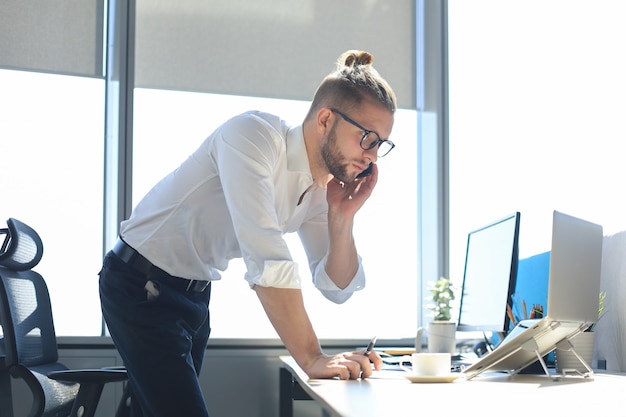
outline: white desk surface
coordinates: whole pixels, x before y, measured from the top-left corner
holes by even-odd
[[[466,415],[471,416],[501,415],[506,417],[553,416],[573,417],[582,416],[626,416],[626,376],[603,373],[596,373],[590,378],[569,376],[556,381],[545,375],[510,375],[499,373],[483,374],[468,381],[461,379],[448,383],[413,383],[404,377],[400,371],[388,370],[380,371],[368,379],[344,381],[336,379],[309,379],[290,356],[282,356],[281,360],[305,391],[324,408],[328,415],[338,417],[381,417]]]

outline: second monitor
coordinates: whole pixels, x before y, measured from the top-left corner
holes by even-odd
[[[518,247],[520,219],[520,213],[516,212],[508,216],[471,232],[468,235],[464,273],[457,330],[464,331],[496,332],[500,334],[506,334],[510,326],[510,321],[507,315],[507,305],[510,304],[516,281],[519,251]]]

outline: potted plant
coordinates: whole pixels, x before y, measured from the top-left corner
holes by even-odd
[[[433,303],[429,306],[433,312],[435,321],[451,321],[451,308],[452,310],[451,302],[455,300],[454,289],[450,279],[442,277],[435,282],[430,284],[431,299]]]
[[[586,331],[587,332],[592,332],[597,324],[604,315],[606,312],[605,306],[606,296],[606,292],[601,292],[600,291],[599,296],[599,297],[598,320],[589,327]]]
[[[455,354],[456,348],[456,322],[452,320],[451,309],[452,311],[452,302],[455,300],[454,287],[450,279],[442,277],[435,282],[430,284],[430,291],[432,304],[429,306],[433,313],[433,319],[428,325],[428,352],[446,353]]]

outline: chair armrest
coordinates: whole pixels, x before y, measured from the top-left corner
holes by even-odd
[[[48,374],[49,378],[60,381],[80,383],[102,383],[115,382],[127,380],[128,378],[125,368],[103,368],[101,369],[87,369],[71,370],[55,371]]]

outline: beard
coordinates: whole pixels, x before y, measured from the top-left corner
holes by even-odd
[[[321,152],[323,160],[327,168],[329,173],[339,180],[345,183],[351,182],[355,178],[348,178],[346,166],[343,162],[344,158],[337,146],[337,136],[335,130],[335,124],[329,132],[326,139],[321,148]]]

